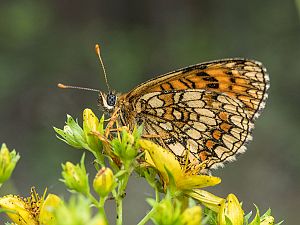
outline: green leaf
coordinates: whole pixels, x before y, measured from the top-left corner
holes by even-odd
[[[260,225],[260,218],[259,211],[258,207],[254,204],[255,207],[257,212],[256,213],[255,218],[251,221],[252,222],[248,224],[251,225]]]
[[[271,215],[271,209],[270,208],[261,216],[261,220],[262,220],[266,217]]]
[[[244,225],[248,225],[249,224],[249,220],[252,215],[252,211],[251,211],[246,215],[244,217]]]

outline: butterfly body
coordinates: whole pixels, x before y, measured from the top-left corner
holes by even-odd
[[[245,151],[245,144],[252,138],[251,133],[254,126],[253,122],[259,115],[265,104],[267,96],[266,92],[269,86],[269,78],[265,68],[257,60],[237,59],[227,59],[198,64],[174,71],[154,78],[141,84],[126,94],[116,95],[112,93],[106,94],[99,92],[99,103],[104,109],[112,114],[116,113],[121,123],[132,129],[137,124],[144,124],[143,135],[155,136],[154,141],[173,152],[183,165],[186,161],[186,155],[190,165],[201,165],[202,170],[208,170],[221,166],[226,162],[234,160],[236,155]]]

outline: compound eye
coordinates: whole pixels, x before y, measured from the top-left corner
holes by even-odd
[[[116,102],[116,95],[115,95],[111,93],[110,92],[107,96],[107,104],[110,106],[115,106]]]

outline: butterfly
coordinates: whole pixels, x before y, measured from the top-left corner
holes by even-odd
[[[98,103],[107,112],[116,116],[121,124],[132,129],[137,125],[143,125],[143,135],[151,137],[153,141],[171,151],[181,164],[185,164],[187,159],[190,166],[201,165],[201,171],[209,171],[235,159],[238,154],[245,152],[247,143],[252,139],[251,133],[254,127],[254,121],[260,114],[265,105],[269,83],[269,77],[264,66],[258,61],[240,58],[224,59],[202,63],[190,66],[158,76],[139,85],[127,93],[117,94],[109,89],[108,93],[99,91]],[[107,84],[106,74],[100,54],[100,49],[98,55],[103,68]]]

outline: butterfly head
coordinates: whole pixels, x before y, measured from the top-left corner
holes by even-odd
[[[114,92],[110,92],[107,94],[103,92],[100,91],[99,93],[98,100],[99,105],[104,108],[105,111],[112,112],[114,109],[116,105],[117,101],[117,96]]]

